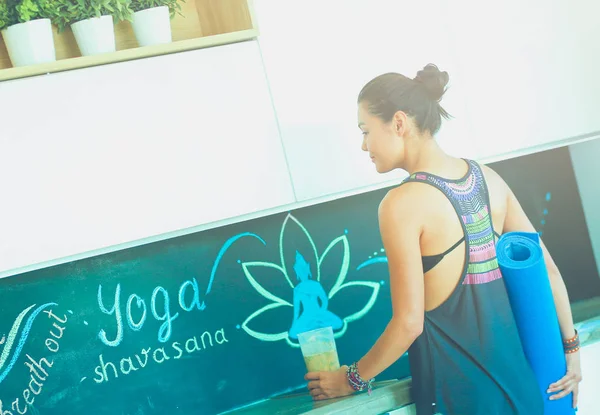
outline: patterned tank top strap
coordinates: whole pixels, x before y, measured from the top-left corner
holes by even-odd
[[[483,171],[477,162],[468,159],[471,171],[471,184],[463,183],[464,189],[463,197],[459,197],[458,204],[460,208],[459,212],[462,218],[467,236],[469,249],[469,260],[463,284],[485,284],[502,278],[496,256],[495,235],[491,214],[489,194]]]
[[[430,185],[438,189],[448,197],[452,202],[452,196],[443,185],[443,180],[438,180],[441,179],[436,176],[425,172],[418,172],[410,175],[403,180],[400,185],[413,182],[421,183],[425,183]]]
[[[462,222],[463,228],[467,242],[468,253],[466,274],[463,280],[463,284],[482,284],[501,278],[496,256],[494,231],[491,218],[489,195],[482,170],[477,162],[470,160],[465,160],[468,165],[468,173],[460,179],[450,180],[432,174],[421,172],[414,173],[405,179],[402,184],[410,182],[420,182],[427,183],[441,190],[453,204],[454,208]]]

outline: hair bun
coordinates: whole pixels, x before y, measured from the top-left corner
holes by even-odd
[[[427,64],[422,70],[418,71],[417,75],[414,80],[423,84],[427,90],[430,97],[436,101],[440,101],[446,90],[449,79],[448,73],[444,71],[440,71],[436,65],[432,64]]]

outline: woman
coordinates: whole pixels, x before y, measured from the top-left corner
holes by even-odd
[[[473,161],[455,158],[445,154],[433,138],[447,114],[439,104],[448,82],[448,73],[439,71],[435,65],[427,65],[413,80],[396,73],[382,74],[364,86],[358,97],[358,125],[364,135],[362,149],[368,153],[380,174],[400,167],[411,175],[398,187],[388,192],[379,207],[380,232],[388,258],[393,317],[372,349],[358,362],[334,372],[308,373],[306,377],[311,395],[317,400],[342,396],[370,388],[370,381],[408,351],[413,381],[413,396],[419,415],[441,413],[445,415],[538,415],[543,413],[543,399],[561,399],[572,393],[575,408],[581,373],[578,349],[570,348],[578,339],[573,323],[567,291],[558,269],[544,245],[544,254],[566,351],[567,371],[566,376],[549,386],[547,397],[541,395],[533,374],[525,358],[495,254],[495,243],[498,234],[514,231],[535,231],[509,187],[494,171]]]

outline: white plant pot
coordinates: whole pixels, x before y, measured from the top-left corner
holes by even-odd
[[[172,36],[169,10],[167,6],[161,6],[138,11],[133,14],[132,26],[139,46],[146,46],[169,43],[172,41]]]
[[[8,51],[9,56],[13,66],[16,67],[52,62],[56,60],[56,56],[52,28],[51,23],[49,19],[39,19],[28,22],[16,24],[8,27],[1,32]]]
[[[81,53],[84,56],[95,55],[105,53],[116,52],[116,46],[114,30],[114,25],[112,16],[100,16],[102,17],[88,19],[77,22],[71,25],[71,27]]]

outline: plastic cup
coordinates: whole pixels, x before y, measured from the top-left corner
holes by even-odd
[[[332,328],[326,327],[298,334],[298,338],[300,346],[305,362],[308,373],[309,372],[334,371],[340,368],[339,360]]]

